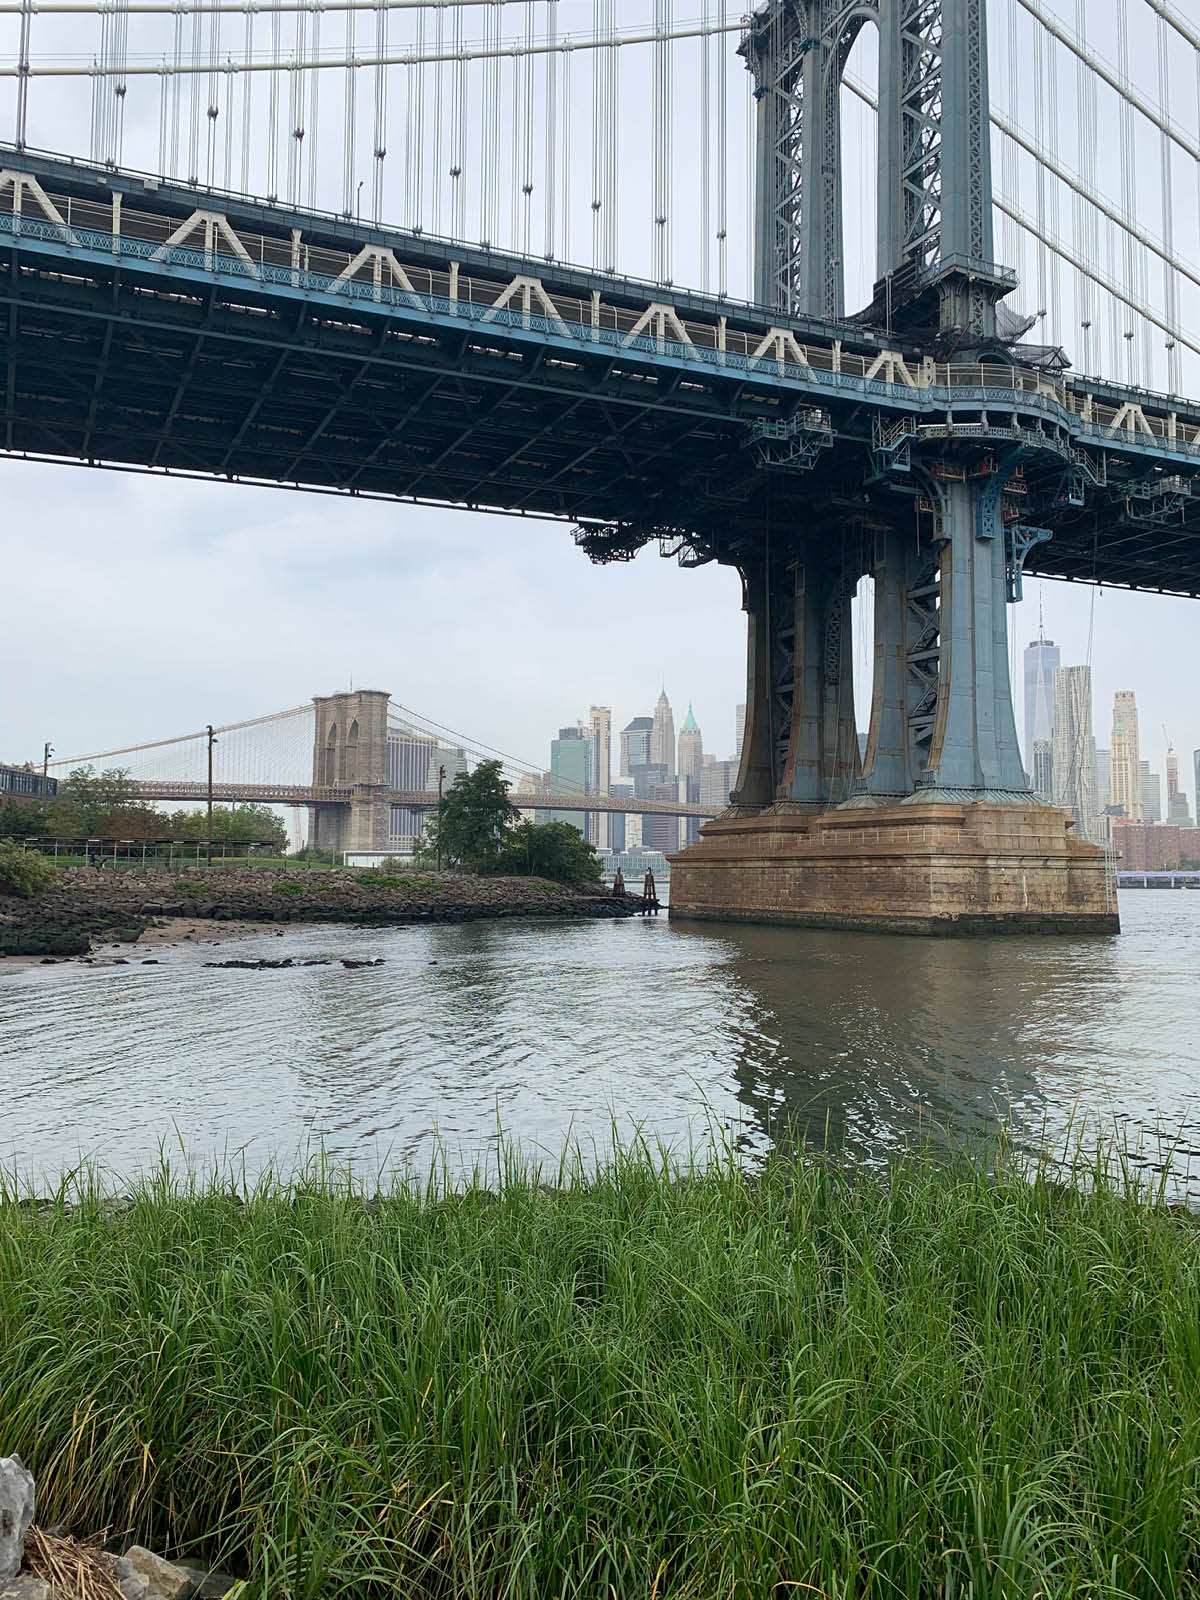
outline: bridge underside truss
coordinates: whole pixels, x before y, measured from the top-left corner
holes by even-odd
[[[769,529],[799,529],[841,543],[881,520],[913,516],[916,462],[938,459],[963,472],[998,448],[1021,450],[1022,522],[1054,534],[1026,552],[1030,573],[1200,594],[1200,408],[1069,382],[1016,366],[944,366],[862,330],[798,317],[767,326],[754,308],[561,270],[531,277],[528,262],[456,251],[410,235],[364,235],[355,225],[245,202],[206,210],[194,192],[9,154],[7,166],[35,168],[19,212],[0,172],[0,344],[6,388],[0,447],[3,452],[550,516],[582,524],[593,557],[622,559],[658,536],[692,562],[715,559],[746,567]]]

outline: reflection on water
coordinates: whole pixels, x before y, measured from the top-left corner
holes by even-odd
[[[556,1156],[568,1137],[604,1148],[614,1127],[681,1143],[715,1125],[748,1150],[762,1150],[787,1127],[873,1155],[920,1129],[971,1135],[1008,1119],[1030,1136],[1054,1138],[1086,1117],[1154,1154],[1160,1128],[1179,1138],[1180,1161],[1200,1178],[1200,1063],[1195,986],[1200,969],[1200,893],[1124,894],[1124,935],[1113,939],[947,941],[645,921],[586,924],[496,924],[380,930],[302,929],[238,941],[237,954],[384,955],[385,966],[351,972],[334,965],[262,973],[206,969],[212,946],[157,951],[158,965],[36,967],[0,975],[0,1158],[44,1183],[83,1156],[97,1157],[119,1176],[153,1160],[160,1146],[201,1158],[239,1154],[251,1171],[272,1158],[288,1165],[320,1148],[365,1167],[429,1161],[440,1146],[458,1168],[486,1158],[501,1128],[530,1149]]]

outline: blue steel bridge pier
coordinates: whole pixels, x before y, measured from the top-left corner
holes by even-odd
[[[1033,796],[1021,764],[1009,684],[1006,605],[1020,593],[1022,572],[1200,595],[1200,404],[1070,373],[1059,353],[1032,345],[1004,302],[1015,281],[993,258],[984,0],[775,0],[748,23],[741,47],[757,93],[756,290],[752,304],[616,276],[20,148],[0,148],[0,361],[5,397],[0,453],[497,511],[566,521],[592,560],[627,560],[653,540],[687,566],[719,561],[740,572],[748,623],[747,725],[735,804],[673,861],[671,913],[936,931],[1117,928],[1103,854]],[[842,296],[839,82],[858,31],[880,28],[878,280],[870,307],[848,317]],[[874,693],[865,761],[860,764],[853,710],[850,599],[864,573],[875,580]]]
[[[805,477],[803,507],[770,516],[742,565],[749,630],[747,729],[734,807],[672,862],[672,915],[934,932],[1117,931],[1116,896],[1099,847],[1075,837],[1067,815],[1036,800],[1021,761],[1010,689],[1006,607],[1019,596],[1026,559],[1046,552],[1063,525],[1118,523],[1107,501],[1107,460],[1041,404],[1066,394],[1054,352],[1024,349],[1002,303],[1016,280],[994,262],[985,0],[883,0],[850,6],[835,0],[780,0],[755,15],[741,47],[757,88],[757,297],[766,304],[842,319],[840,79],[859,30],[873,20],[880,29],[878,288],[861,324],[885,331],[913,379],[930,408],[901,419],[867,405],[872,438],[822,440],[814,414],[760,429],[755,447],[760,471]],[[874,686],[869,735],[861,766],[853,711],[850,599],[864,572],[875,580]],[[1010,367],[1030,363],[1016,393]]]

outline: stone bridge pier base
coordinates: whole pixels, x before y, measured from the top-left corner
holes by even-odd
[[[759,560],[742,568],[748,623],[747,719],[739,783],[727,812],[702,827],[699,841],[671,858],[670,916],[930,934],[1014,932],[1107,933],[1118,931],[1115,885],[1101,848],[1076,836],[1072,816],[1037,799],[1021,765],[1009,678],[1005,599],[1019,590],[1020,562],[1033,530],[1007,525],[1001,507],[1011,468],[1002,462],[973,478],[961,467],[921,475],[919,501],[890,525],[881,515],[855,564],[828,552],[845,550],[849,541],[811,538],[766,545]],[[853,714],[850,597],[863,570],[873,573],[875,602],[874,689],[869,733],[861,769]]]
[[[313,758],[313,785],[319,787],[349,789],[348,801],[310,805],[310,842],[319,848],[339,852],[350,850],[376,851],[386,849],[389,833],[387,792],[389,788],[387,722],[388,692],[361,690],[313,698],[316,715]]]

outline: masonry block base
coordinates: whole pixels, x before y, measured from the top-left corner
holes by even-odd
[[[927,935],[1020,934],[1112,934],[1119,931],[1116,897],[1101,848],[1076,838],[1067,814],[1051,807],[948,802],[859,810],[808,812],[782,805],[748,814],[730,812],[702,827],[700,840],[671,858],[670,911],[671,918],[770,923]]]

